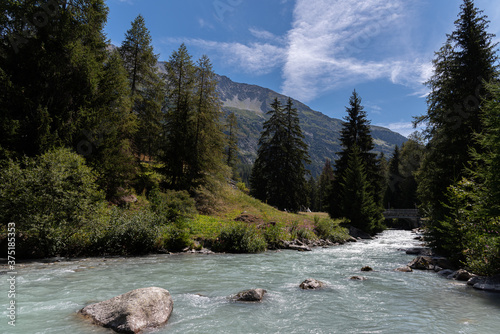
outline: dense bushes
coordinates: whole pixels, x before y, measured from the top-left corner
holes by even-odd
[[[250,225],[239,224],[233,225],[223,228],[212,247],[213,251],[235,253],[254,253],[264,251],[266,248],[266,241],[256,227]]]
[[[320,238],[334,242],[343,242],[349,238],[348,230],[342,227],[336,222],[330,219],[320,219],[317,217],[315,217],[315,232],[318,236]]]
[[[160,192],[158,188],[154,188],[149,195],[149,199],[152,211],[158,214],[163,223],[173,222],[183,217],[191,217],[197,213],[195,205],[195,200],[191,197],[187,191],[180,191],[168,190],[164,193]]]
[[[21,163],[10,161],[6,162],[0,173],[0,221],[2,226],[6,226],[10,222],[15,222],[17,231],[23,233],[24,249],[29,251],[29,256],[42,257],[61,253],[66,249],[69,239],[83,227],[96,219],[96,215],[103,203],[104,196],[95,183],[97,178],[96,174],[86,165],[83,158],[67,149],[58,149],[44,154],[39,157],[31,159],[24,159]]]

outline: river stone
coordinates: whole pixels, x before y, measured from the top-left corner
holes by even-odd
[[[373,239],[373,237],[369,234],[355,227],[350,225],[348,228],[348,232],[351,237],[358,239]]]
[[[406,254],[413,255],[421,255],[428,256],[432,255],[432,250],[429,248],[415,247],[417,248],[410,248],[406,250]]]
[[[411,272],[413,271],[412,268],[411,268],[408,266],[405,266],[395,269],[395,271],[404,272]]]
[[[320,281],[310,278],[308,278],[300,284],[300,288],[306,290],[310,290],[319,289],[323,287],[324,287],[324,283]]]
[[[105,301],[89,305],[80,310],[79,313],[86,317],[91,319],[96,324],[113,330],[120,333],[138,333],[145,329],[156,329],[167,323],[173,309],[173,302],[169,291],[156,287],[151,287],[133,290]]]
[[[361,268],[361,271],[366,272],[373,271],[373,268],[369,266],[365,266]]]
[[[472,274],[467,271],[463,269],[459,269],[453,273],[451,278],[452,278],[459,281],[467,281],[477,275]]]
[[[263,289],[257,288],[259,289],[252,289],[239,292],[235,297],[236,301],[253,302],[258,302],[262,301],[264,295],[267,291]]]
[[[471,285],[476,289],[489,291],[496,292],[500,292],[500,275],[495,275],[497,276],[487,277],[472,277],[466,284]]]
[[[409,267],[413,269],[422,270],[432,270],[434,269],[434,265],[432,264],[433,260],[430,256],[418,256],[408,264]]]
[[[450,269],[443,269],[438,272],[439,275],[444,276],[448,278],[452,278],[452,277],[455,272],[456,271],[454,271]]]
[[[358,276],[352,276],[351,275],[350,280],[361,281],[367,280],[367,278],[366,277]]]

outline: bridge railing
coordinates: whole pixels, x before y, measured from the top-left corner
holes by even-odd
[[[383,214],[385,218],[420,218],[420,214],[418,209],[389,209],[385,211],[384,210]]]

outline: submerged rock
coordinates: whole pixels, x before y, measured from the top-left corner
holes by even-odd
[[[395,271],[404,272],[411,272],[414,270],[411,267],[407,266],[402,266],[404,267],[400,267],[396,269],[395,270]]]
[[[351,237],[358,239],[373,239],[373,237],[369,234],[353,226],[349,226],[348,228],[349,230],[348,232]]]
[[[318,280],[310,278],[308,278],[300,284],[300,288],[306,290],[313,290],[322,288],[326,285],[324,283]]]
[[[496,292],[500,292],[500,275],[495,275],[497,276],[487,277],[481,277],[479,276],[473,277],[466,283],[469,285],[473,286],[473,288],[481,290]]]
[[[258,302],[262,301],[264,294],[267,293],[267,290],[258,288],[259,289],[252,289],[239,292],[234,298],[234,299],[238,301],[251,302]]]
[[[438,272],[439,275],[444,276],[448,278],[449,278],[451,274],[452,276],[454,273],[454,271],[450,269],[443,269]]]
[[[373,271],[373,268],[369,266],[365,266],[361,268],[361,271],[366,272]]]
[[[366,277],[358,276],[352,276],[351,275],[350,280],[363,281],[368,279]]]
[[[167,323],[173,309],[173,302],[169,291],[156,287],[150,287],[131,291],[105,301],[89,305],[80,310],[79,313],[84,316],[91,319],[96,324],[114,330],[121,333],[138,333],[146,329],[156,329]]]

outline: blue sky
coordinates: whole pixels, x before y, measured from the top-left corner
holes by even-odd
[[[110,11],[106,28],[107,37],[116,45],[120,45],[132,21],[138,14],[142,14],[151,33],[155,50],[161,60],[168,60],[173,50],[185,43],[195,60],[204,54],[209,56],[217,73],[228,76],[234,81],[260,85],[290,96],[331,117],[342,118],[353,88],[359,93],[372,124],[385,126],[404,135],[410,134],[412,117],[425,113],[427,88],[423,84],[432,74],[432,58],[446,40],[446,33],[452,33],[462,0],[256,0],[106,0]],[[497,0],[475,0],[476,7],[483,10],[491,22],[489,32],[500,36],[500,6]]]

